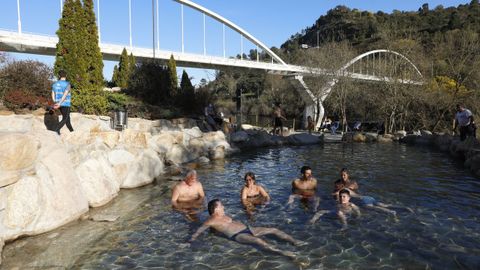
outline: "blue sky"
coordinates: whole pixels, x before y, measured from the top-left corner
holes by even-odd
[[[416,11],[423,3],[428,3],[431,9],[439,5],[446,7],[469,3],[470,0],[421,1],[411,0],[352,0],[348,1],[332,0],[213,0],[192,0],[195,2],[217,13],[233,22],[257,38],[269,47],[278,47],[292,35],[315,23],[319,16],[338,5],[343,5],[353,8],[375,12],[379,10],[389,13],[394,10]],[[22,22],[22,31],[41,34],[54,35],[58,27],[58,20],[60,16],[60,0],[19,0]],[[99,0],[100,6],[100,29],[102,42],[129,45],[128,0]],[[171,0],[158,0],[159,6],[159,18],[160,48],[166,50],[181,51],[181,8],[179,4]],[[152,0],[131,0],[132,6],[132,31],[133,45],[139,47],[152,47]],[[203,54],[203,19],[202,14],[184,6],[185,52]],[[222,25],[207,16],[206,21],[206,33],[207,55],[223,56]],[[17,30],[17,0],[1,0],[0,23],[0,29]],[[240,35],[226,28],[226,56],[234,56],[241,52]],[[197,83],[202,78],[209,80],[213,79],[214,72],[210,70],[187,69],[188,74],[194,78],[193,83]],[[15,59],[34,59],[53,65],[53,57],[24,54],[9,54]],[[104,71],[105,78],[110,80],[115,62],[106,61]],[[254,49],[254,45],[244,40],[244,52]],[[98,0],[94,0],[95,6]]]

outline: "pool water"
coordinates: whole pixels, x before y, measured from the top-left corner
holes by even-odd
[[[206,208],[197,215],[198,220],[191,220],[182,213],[172,210],[170,203],[170,187],[174,184],[173,180],[158,181],[155,188],[147,185],[150,199],[133,216],[119,224],[99,241],[75,263],[75,268],[90,269],[145,269],[149,268],[168,269],[400,269],[480,269],[480,181],[463,168],[461,164],[442,153],[434,152],[426,148],[417,148],[396,144],[326,144],[322,146],[275,148],[242,153],[198,170],[198,176],[204,187],[208,200],[220,198],[225,206],[226,213],[235,219],[256,226],[276,227],[309,244],[296,247],[273,237],[265,237],[265,240],[283,249],[296,252],[299,257],[295,260],[232,241],[213,231],[206,230],[189,248],[184,244],[208,216]],[[291,208],[285,207],[291,192],[291,181],[300,175],[300,168],[304,165],[309,165],[318,181],[317,195],[321,198],[319,209],[335,209],[335,203],[330,195],[341,168],[348,167],[351,179],[357,180],[360,194],[371,196],[384,203],[413,208],[414,213],[397,208],[397,220],[391,215],[360,206],[362,214],[360,218],[350,217],[347,230],[341,230],[341,224],[335,215],[326,215],[311,226],[308,222],[314,213],[310,204],[296,200]],[[258,207],[252,216],[248,216],[240,201],[240,191],[243,184],[243,175],[250,170],[257,175],[257,183],[265,187],[272,199],[268,205]]]

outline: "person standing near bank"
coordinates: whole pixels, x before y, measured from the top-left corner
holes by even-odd
[[[474,120],[473,115],[470,110],[466,109],[463,104],[457,104],[456,107],[457,112],[455,116],[455,122],[453,131],[454,133],[458,125],[459,127],[460,137],[461,141],[465,140],[467,136],[470,136],[475,137],[476,135],[476,129]]]
[[[60,109],[62,116],[62,120],[58,124],[55,130],[60,136],[60,130],[65,124],[70,131],[70,133],[74,131],[70,121],[71,92],[71,84],[66,80],[67,72],[61,69],[58,73],[59,80],[52,85],[52,91],[51,93],[54,104],[54,109]]]

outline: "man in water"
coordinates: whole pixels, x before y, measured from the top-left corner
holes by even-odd
[[[350,193],[347,189],[343,189],[339,191],[339,202],[337,206],[337,215],[343,225],[344,228],[348,227],[347,226],[347,216],[349,216],[353,214],[357,215],[359,218],[361,214],[359,208],[354,204],[350,202]],[[329,213],[332,211],[324,210],[320,210],[322,211],[318,211],[310,221],[311,224],[314,224],[319,218],[325,214]]]
[[[319,203],[319,199],[316,195],[317,181],[312,175],[312,169],[308,166],[303,166],[300,171],[301,173],[301,177],[296,179],[292,181],[292,188],[293,194],[289,198],[287,205],[291,205],[294,201],[295,198],[298,198],[309,201],[312,201],[314,205],[314,211],[316,211],[318,207]]]
[[[205,195],[202,184],[197,180],[197,174],[195,170],[190,170],[187,174],[184,180],[179,183],[175,185],[172,191],[172,199],[171,197],[172,206],[176,209],[187,213],[187,217],[196,220],[196,218],[191,216],[195,214],[197,209],[201,208],[203,205]]]
[[[190,241],[194,241],[200,234],[210,227],[224,234],[230,239],[243,244],[257,245],[266,250],[280,254],[292,258],[296,257],[294,252],[282,250],[268,243],[259,237],[264,235],[271,234],[281,239],[289,242],[295,245],[302,245],[307,243],[295,239],[281,230],[275,228],[261,227],[253,227],[247,226],[240,222],[234,220],[225,214],[223,205],[217,198],[208,203],[208,209],[210,217],[191,237]]]

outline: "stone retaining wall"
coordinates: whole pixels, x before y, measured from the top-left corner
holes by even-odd
[[[152,121],[140,119],[129,119],[129,128],[121,132],[110,129],[110,118],[72,113],[72,124],[75,130],[71,134],[65,127],[61,136],[46,129],[45,115],[17,115],[6,112],[0,112],[0,247],[7,241],[13,240],[21,236],[39,234],[59,227],[80,217],[92,207],[96,207],[106,204],[116,197],[121,188],[133,188],[148,184],[174,166],[178,170],[180,164],[188,162],[207,162],[211,159],[220,159],[233,150],[222,131],[203,133],[192,119],[162,120]]]

